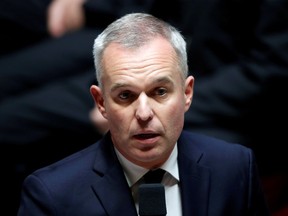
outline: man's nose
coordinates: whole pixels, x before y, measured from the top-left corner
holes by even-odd
[[[137,120],[146,121],[152,118],[153,116],[153,111],[150,103],[149,98],[145,93],[141,93],[138,98],[136,111],[135,115],[136,115]]]

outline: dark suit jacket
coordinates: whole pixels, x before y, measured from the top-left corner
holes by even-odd
[[[88,215],[132,216],[137,215],[131,192],[113,148],[109,133],[103,139],[93,145],[58,162],[37,171],[26,178],[23,189],[21,205],[17,216],[64,215],[90,216]],[[183,216],[230,216],[267,215],[265,202],[259,182],[255,160],[251,150],[236,144],[228,144],[222,141],[200,135],[183,132],[178,141],[178,158]]]

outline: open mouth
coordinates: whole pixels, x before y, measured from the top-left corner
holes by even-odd
[[[154,138],[158,136],[157,134],[138,134],[134,136],[135,138],[143,140],[148,139]]]

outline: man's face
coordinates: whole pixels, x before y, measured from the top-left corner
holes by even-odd
[[[184,114],[189,108],[192,100],[194,79],[191,75],[183,83],[177,62],[176,54],[170,44],[165,40],[161,38],[155,38],[149,43],[134,51],[128,50],[114,43],[109,45],[104,52],[104,73],[102,78],[103,88],[103,92],[96,86],[91,86],[91,91],[101,113],[108,121],[109,127],[115,147],[130,161],[142,167],[151,168],[159,166],[166,161],[174,147],[183,127],[184,121]]]

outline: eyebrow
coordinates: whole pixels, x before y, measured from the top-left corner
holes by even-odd
[[[165,83],[169,84],[167,83],[173,83],[173,81],[170,77],[164,76],[157,78],[154,80],[153,79],[153,84],[162,83],[167,84]],[[111,92],[112,92],[120,88],[132,86],[130,84],[119,82],[121,83],[117,83],[113,84],[112,89],[111,87]]]
[[[111,89],[111,93],[112,92],[120,88],[130,86],[129,84],[123,83],[117,83],[113,84],[113,85]]]
[[[164,76],[162,77],[157,78],[154,82],[157,83],[173,83],[173,81],[170,77]]]

